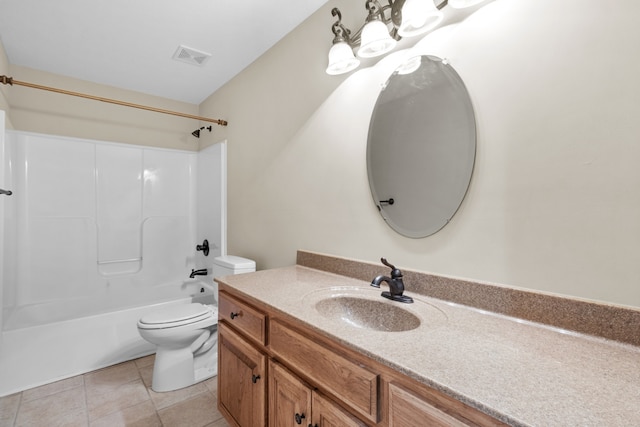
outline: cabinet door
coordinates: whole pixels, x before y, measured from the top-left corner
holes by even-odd
[[[218,405],[223,412],[231,416],[240,427],[254,427],[266,425],[266,369],[267,357],[238,335],[225,324],[221,322],[219,329]]]
[[[311,389],[304,383],[285,368],[277,363],[269,360],[269,427],[296,427],[300,425],[307,426],[310,422],[309,418],[311,413]]]
[[[314,391],[312,398],[312,427],[366,427],[366,424],[356,418],[348,413],[343,409],[320,394]]]
[[[389,387],[390,402],[389,403],[389,427],[408,427],[419,426],[442,427],[460,427],[468,425],[455,418],[443,411],[433,406],[426,401],[405,389],[392,383]]]

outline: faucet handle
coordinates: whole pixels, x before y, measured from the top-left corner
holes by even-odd
[[[381,258],[381,262],[386,266],[392,269],[391,274],[392,279],[395,279],[403,277],[402,272],[393,265],[389,263],[386,259],[387,258]]]
[[[392,269],[396,269],[395,266],[389,263],[386,258],[382,257],[381,260],[382,264]]]
[[[209,243],[207,239],[205,239],[202,245],[197,245],[196,247],[196,251],[202,251],[205,256],[208,256],[210,248],[209,247]]]

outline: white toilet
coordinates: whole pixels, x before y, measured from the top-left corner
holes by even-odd
[[[166,392],[189,386],[209,378],[217,374],[217,330],[218,314],[216,305],[193,303],[177,305],[145,315],[138,322],[138,330],[142,338],[157,346],[153,370],[152,389],[157,392]],[[215,257],[211,275],[206,276],[206,280],[213,282],[213,278],[229,275],[255,271],[255,261],[235,256]]]

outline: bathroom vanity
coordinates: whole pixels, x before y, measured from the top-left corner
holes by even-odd
[[[329,425],[346,426],[383,425],[400,426],[419,425],[430,420],[426,425],[503,425],[496,420],[438,392],[341,344],[300,323],[295,317],[287,316],[258,301],[247,301],[246,297],[221,282],[220,298],[219,347],[219,403],[221,411],[243,426]]]
[[[417,293],[405,274],[406,292],[414,297],[415,304],[403,304],[386,300],[366,281],[352,277],[385,271],[371,264],[345,260],[349,274],[336,274],[325,268],[311,268],[303,264],[339,264],[344,260],[300,252],[296,266],[220,278],[218,408],[231,424],[242,426],[330,426],[386,426],[609,425],[640,425],[638,385],[640,381],[640,349],[635,345],[621,343],[485,311]],[[626,313],[634,321],[636,312]]]

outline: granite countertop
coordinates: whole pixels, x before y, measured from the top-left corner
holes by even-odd
[[[307,326],[415,379],[511,425],[520,426],[640,426],[640,347],[522,320],[449,302],[413,292],[404,292],[416,300],[415,304],[387,303],[399,305],[412,312],[423,321],[417,329],[401,332],[388,332],[359,328],[324,316],[313,307],[323,295],[360,292],[367,298],[388,301],[365,281],[297,265],[216,279],[236,291],[297,319]]]

